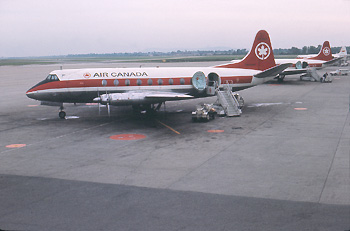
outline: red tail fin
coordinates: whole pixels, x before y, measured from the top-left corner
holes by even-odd
[[[269,35],[265,30],[260,30],[256,35],[252,48],[248,54],[239,62],[238,63],[226,64],[218,66],[216,67],[225,68],[241,68],[245,69],[264,70],[268,69],[277,65],[276,64],[275,62],[272,48]]]
[[[323,44],[323,45],[320,51],[317,56],[311,58],[307,58],[313,60],[318,60],[329,61],[333,59],[331,50],[329,41],[325,41]]]

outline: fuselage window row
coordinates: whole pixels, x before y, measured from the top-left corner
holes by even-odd
[[[58,77],[55,75],[49,75],[46,80],[51,81],[59,81]],[[130,86],[131,82],[129,79],[126,79],[125,82],[125,86]],[[139,87],[140,86],[142,85],[142,81],[141,79],[137,79],[136,83]],[[168,78],[168,83],[169,85],[173,85],[174,84],[174,80],[170,78],[169,80]],[[118,86],[119,84],[119,80],[115,79],[113,82],[114,86]],[[153,79],[148,79],[147,82],[148,85],[153,85]],[[163,79],[158,79],[157,82],[158,85],[163,85]],[[107,86],[107,80],[102,80],[101,84],[103,85],[101,86]],[[183,78],[180,79],[180,84],[183,85],[185,84],[185,79]]]

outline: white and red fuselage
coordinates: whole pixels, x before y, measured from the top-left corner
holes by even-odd
[[[194,67],[140,68],[103,68],[59,70],[52,71],[45,80],[39,83],[27,91],[27,96],[37,100],[63,103],[94,102],[103,102],[114,105],[151,104],[174,100],[178,100],[187,99],[195,97],[203,97],[215,95],[215,89],[225,84],[229,84],[230,88],[235,91],[251,87],[272,79],[289,65],[282,65],[276,66],[269,36],[266,31],[262,30],[257,33],[251,50],[244,59],[237,63],[230,63],[212,67]]]
[[[27,96],[31,98],[43,101],[66,102],[92,102],[94,98],[102,94],[109,93],[142,92],[167,92],[191,95],[195,97],[202,97],[207,96],[207,92],[200,89],[196,89],[193,85],[192,79],[195,73],[202,72],[206,77],[206,85],[210,84],[209,81],[216,81],[218,85],[228,83],[236,90],[240,90],[260,84],[267,80],[266,78],[255,78],[254,75],[262,71],[257,70],[207,67],[203,68],[197,67],[181,67],[177,68],[109,68],[57,70],[50,73],[46,80],[27,91]]]
[[[315,55],[306,55],[302,56],[302,55],[299,56],[295,59],[275,59],[276,64],[288,63],[292,63],[291,69],[292,68],[298,69],[311,68],[321,68],[323,67],[333,59],[329,41],[325,41],[323,44],[319,53]]]

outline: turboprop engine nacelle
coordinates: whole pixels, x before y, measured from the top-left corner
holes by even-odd
[[[113,93],[109,94],[103,94],[98,97],[94,98],[93,102],[100,103],[103,105],[108,105],[106,104],[113,105],[123,105],[137,103],[144,103],[145,99],[145,94],[143,93]]]

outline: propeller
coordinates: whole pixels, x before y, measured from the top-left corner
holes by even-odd
[[[101,113],[101,102],[99,102],[98,105],[99,115],[98,113],[99,117]],[[100,95],[98,90],[98,96],[100,99]]]
[[[99,114],[100,116],[101,108],[100,109],[101,105],[102,104],[107,106],[108,114],[109,118],[110,116],[110,102],[111,98],[110,93],[109,95],[106,91],[106,94],[99,95],[101,94],[98,91],[98,97],[94,98],[93,101],[94,102],[98,103],[99,107]]]
[[[108,114],[109,118],[110,116],[110,96],[107,92],[106,90],[106,102],[108,103],[106,103]]]

